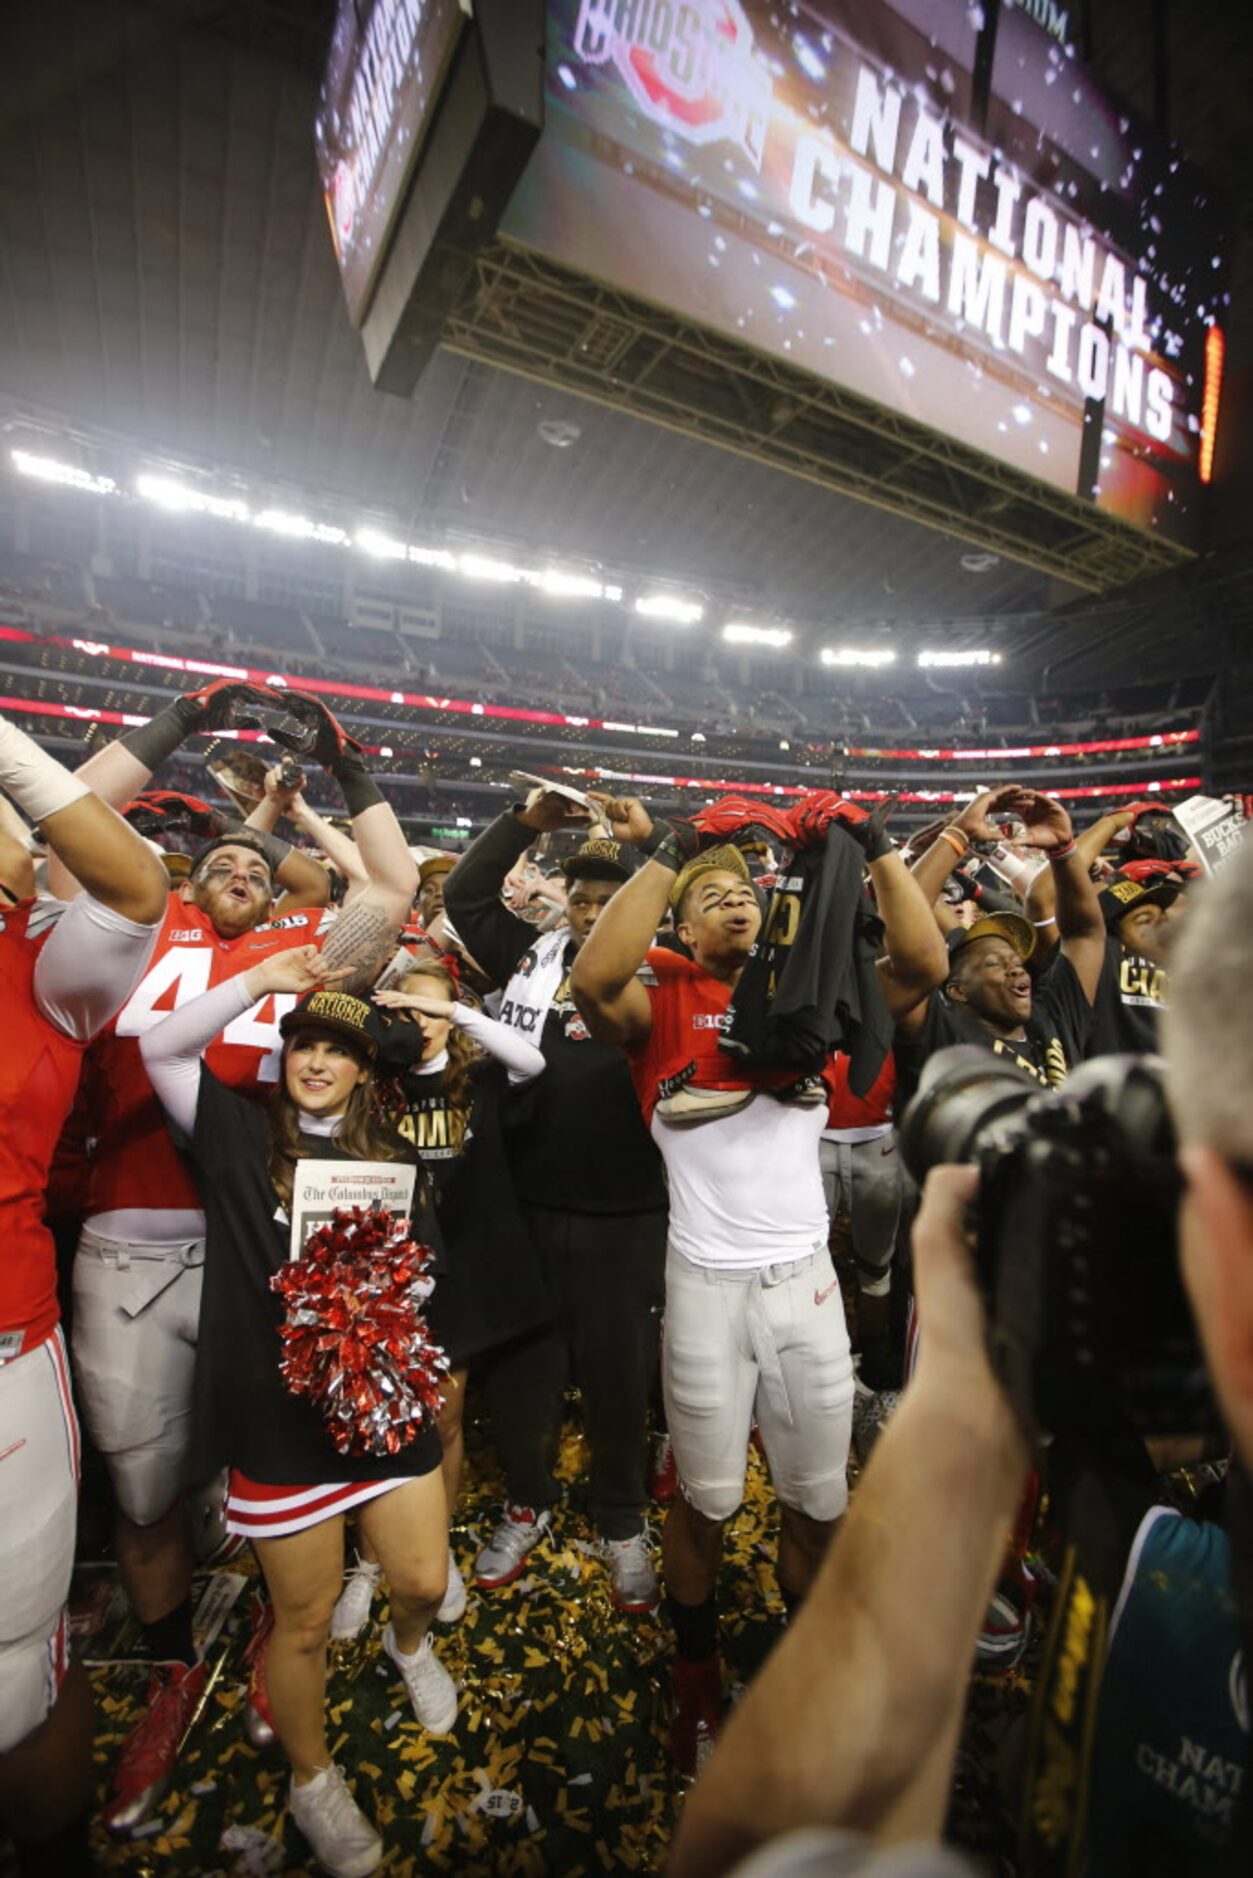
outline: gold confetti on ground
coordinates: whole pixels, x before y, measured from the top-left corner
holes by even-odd
[[[384,1835],[389,1878],[438,1872],[518,1878],[662,1869],[684,1791],[667,1757],[669,1630],[663,1618],[626,1617],[612,1605],[603,1566],[589,1553],[582,1437],[567,1429],[559,1471],[568,1491],[551,1533],[515,1584],[490,1593],[475,1590],[469,1568],[500,1513],[501,1480],[479,1432],[471,1431],[466,1485],[454,1524],[453,1543],[471,1594],[462,1623],[437,1629],[437,1650],[462,1690],[460,1713],[450,1736],[430,1739],[413,1720],[397,1672],[380,1650],[387,1608],[381,1597],[360,1640],[335,1648],[328,1702],[328,1735],[362,1806]],[[255,1751],[243,1732],[249,1599],[243,1596],[223,1633],[228,1658],[211,1700],[186,1745],[175,1784],[161,1805],[155,1832],[130,1844],[96,1839],[100,1869],[137,1878],[278,1878],[317,1870],[286,1812],[287,1772],[278,1750]],[[747,1683],[779,1634],[784,1616],[773,1573],[778,1518],[763,1463],[752,1451],[745,1504],[728,1535],[721,1588],[721,1636],[729,1688]],[[109,1768],[143,1704],[148,1677],[139,1667],[94,1670],[101,1804]],[[989,1825],[987,1784],[966,1755],[958,1795],[959,1836],[986,1852],[1002,1850],[1004,1830]],[[998,1731],[998,1698],[993,1698],[991,1731],[985,1714],[974,1718],[980,1748]]]

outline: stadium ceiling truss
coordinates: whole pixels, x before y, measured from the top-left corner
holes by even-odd
[[[498,240],[473,256],[440,337],[451,351],[600,402],[917,521],[1090,591],[1100,593],[1189,561],[1185,548],[1139,530],[896,414],[516,247]]]

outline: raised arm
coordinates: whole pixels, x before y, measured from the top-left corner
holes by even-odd
[[[898,1022],[910,1011],[923,1003],[929,993],[944,982],[948,967],[948,954],[944,939],[926,895],[898,852],[890,850],[870,862],[869,870],[875,891],[877,910],[885,926],[886,956],[877,963],[878,982],[891,1017]]]
[[[182,695],[146,723],[131,729],[90,756],[74,774],[104,803],[119,811],[144,791],[156,770],[193,734],[224,727],[232,704],[243,694],[254,695],[255,688],[234,680],[218,680],[198,691]],[[93,891],[88,881],[76,873],[71,857],[60,851],[49,858],[49,889],[57,898],[72,900],[80,884]]]
[[[625,1047],[645,1042],[652,1030],[652,1006],[646,989],[636,976],[666,913],[678,865],[677,853],[671,862],[651,857],[614,895],[600,913],[573,966],[570,982],[572,996],[592,1035],[600,1041]]]
[[[417,888],[417,869],[397,818],[366,767],[362,752],[320,700],[307,694],[288,693],[289,702],[299,696],[302,712],[316,728],[312,755],[339,784],[351,820],[353,838],[369,881],[357,897],[336,916],[322,949],[329,968],[348,971],[347,988],[360,992],[368,991],[394,953]]]
[[[973,840],[999,841],[1000,833],[993,819],[998,812],[1011,806],[1022,793],[1018,784],[1003,784],[979,794],[946,824],[935,830],[926,848],[912,863],[911,870],[929,905],[935,907],[950,874],[966,856]]]
[[[275,917],[306,908],[326,907],[330,899],[330,881],[326,869],[310,856],[275,834],[278,820],[292,812],[292,804],[299,794],[299,782],[292,786],[282,782],[283,766],[277,763],[266,772],[263,798],[247,816],[244,826],[266,836],[278,852],[275,857],[275,881],[284,890],[274,909]]]
[[[483,1051],[503,1064],[509,1070],[511,1082],[518,1084],[531,1081],[543,1072],[546,1064],[542,1052],[516,1029],[488,1016],[475,1006],[426,994],[388,989],[376,992],[374,1002],[388,1010],[412,1009],[450,1022],[463,1030]]]
[[[115,813],[96,797],[87,783],[65,769],[13,724],[0,718],[0,785],[26,816],[41,828],[50,848],[103,907],[141,925],[154,926],[164,914],[170,884],[163,865],[144,841]]]
[[[202,1053],[227,1024],[275,991],[299,995],[341,975],[331,971],[316,946],[311,945],[276,954],[182,1005],[139,1039],[146,1071],[166,1111],[187,1136],[194,1130]]]
[[[354,841],[311,808],[302,794],[297,794],[290,815],[292,822],[326,858],[336,870],[349,884],[344,904],[349,904],[369,883],[369,878]]]
[[[585,821],[570,801],[554,793],[535,790],[524,804],[505,811],[471,844],[445,879],[444,909],[459,939],[496,985],[503,986],[538,935],[537,929],[503,904],[501,890],[513,866],[538,835]]]
[[[1089,1003],[1095,1000],[1105,956],[1106,932],[1097,892],[1090,877],[1089,865],[1078,848],[1068,813],[1054,797],[1026,791],[1019,799],[1018,812],[1026,825],[1028,842],[1046,855],[1053,878],[1056,905],[1055,916],[1062,952],[1075,970]]]
[[[1059,937],[1055,918],[1056,896],[1052,869],[1046,866],[1035,875],[1026,894],[1025,905],[1026,914],[1038,931],[1040,948],[1050,949],[1057,943]],[[1135,820],[1134,813],[1120,811],[1099,818],[1075,838],[1076,851],[1089,872],[1116,834]]]

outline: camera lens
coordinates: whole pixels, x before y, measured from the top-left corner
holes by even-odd
[[[925,1064],[916,1095],[907,1108],[900,1124],[900,1145],[904,1162],[915,1181],[922,1184],[931,1166],[973,1161],[977,1141],[994,1122],[1019,1109],[1041,1092],[1040,1085],[1017,1065],[976,1045],[958,1045],[938,1051]]]

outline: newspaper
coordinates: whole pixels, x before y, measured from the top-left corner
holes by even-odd
[[[410,1219],[417,1174],[415,1163],[311,1159],[298,1160],[294,1173],[291,1212],[290,1258],[300,1259],[309,1235],[330,1222],[336,1209],[380,1207],[388,1210],[396,1221]]]
[[[1185,832],[1207,874],[1213,874],[1221,870],[1238,852],[1244,837],[1246,823],[1230,798],[1213,798],[1196,794],[1173,808],[1173,815]]]

